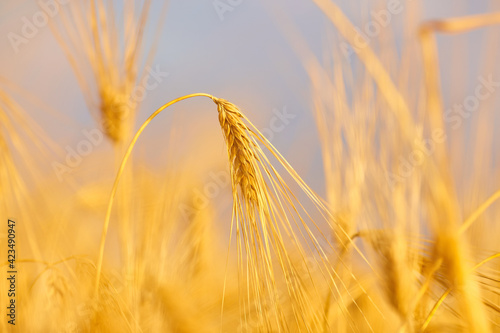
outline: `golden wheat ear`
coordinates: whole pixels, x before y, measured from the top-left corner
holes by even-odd
[[[222,129],[225,141],[227,145],[233,191],[240,187],[241,193],[245,200],[252,204],[258,205],[258,197],[257,190],[259,186],[257,179],[257,174],[254,163],[256,158],[253,149],[255,146],[248,133],[248,128],[242,120],[243,116],[237,107],[233,104],[223,99],[213,98],[217,106],[219,115],[219,122]]]
[[[361,311],[347,287],[347,283],[355,284],[366,295],[364,288],[351,271],[347,269],[348,278],[341,279],[336,268],[339,264],[346,268],[341,259],[341,253],[345,250],[344,246],[352,245],[357,252],[369,264],[343,228],[330,214],[329,210],[318,196],[309,187],[280,153],[245,116],[237,106],[223,99],[213,99],[218,107],[220,123],[227,145],[233,189],[233,221],[232,226],[236,228],[239,260],[248,264],[239,266],[244,271],[239,275],[246,279],[245,293],[250,294],[262,304],[242,303],[243,310],[248,317],[254,316],[252,326],[267,327],[271,323],[273,329],[317,330],[328,320],[312,305],[324,302],[319,294],[324,287],[328,294],[333,296],[335,304],[344,315],[348,315],[347,306],[351,305]],[[326,238],[320,225],[328,226],[325,230],[337,229],[338,237],[350,240],[333,248],[333,240]],[[287,313],[292,313],[298,319],[303,313],[302,320],[291,327],[280,319]],[[263,303],[276,314],[271,317],[251,308],[263,308]],[[284,171],[282,178],[267,155]],[[265,148],[266,154],[261,148]]]
[[[101,1],[93,0],[87,1],[75,0],[62,7],[58,17],[49,23],[56,40],[64,51],[72,67],[85,98],[89,109],[108,139],[115,144],[126,143],[131,136],[138,106],[144,97],[137,94],[144,88],[142,83],[152,62],[161,27],[165,19],[168,1],[161,4],[160,14],[153,24],[148,22],[152,20],[152,1],[123,0],[124,11],[116,10],[114,1]],[[149,27],[156,27],[153,42],[148,46],[144,36]],[[123,25],[118,23],[123,21]]]
[[[236,228],[241,288],[242,295],[247,295],[241,301],[240,310],[246,319],[243,324],[275,330],[297,330],[316,331],[324,325],[325,318],[314,305],[320,304],[326,292],[334,294],[334,302],[340,307],[342,312],[347,315],[349,306],[358,306],[347,285],[357,284],[366,295],[361,285],[347,267],[348,279],[340,278],[335,268],[341,261],[332,243],[325,235],[320,225],[329,225],[334,220],[320,198],[312,191],[277,150],[244,115],[236,105],[208,94],[199,93],[184,96],[166,104],[152,114],[139,129],[133,138],[120,165],[110,196],[102,233],[95,285],[96,296],[98,291],[106,238],[113,202],[119,181],[134,145],[145,128],[161,111],[178,102],[193,97],[210,97],[217,106],[219,121],[227,147],[232,181],[233,209],[231,232]],[[273,158],[285,172],[292,189],[273,166],[269,159]],[[286,313],[300,319],[293,323],[285,321]],[[261,144],[268,151],[270,158],[261,149]]]

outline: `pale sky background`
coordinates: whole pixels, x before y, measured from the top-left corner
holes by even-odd
[[[278,28],[278,21],[268,8],[271,2],[278,12],[291,18],[306,39],[315,54],[321,54],[325,37],[324,30],[332,28],[318,8],[309,0],[276,1],[244,0],[221,20],[214,8],[212,0],[171,0],[168,12],[153,65],[169,73],[168,78],[156,89],[150,92],[141,106],[138,119],[143,120],[158,107],[172,99],[188,93],[205,92],[228,99],[239,105],[259,128],[267,127],[274,108],[298,115],[282,133],[278,133],[272,141],[276,146],[314,189],[322,192],[322,167],[319,143],[311,110],[308,78],[300,61]],[[60,114],[48,115],[32,106],[28,111],[57,142],[71,145],[81,139],[80,129],[94,126],[72,70],[48,27],[41,28],[37,36],[21,47],[18,55],[13,51],[7,38],[9,32],[20,32],[23,16],[30,17],[39,9],[35,1],[1,0],[0,7],[0,75],[25,89]],[[179,130],[188,132],[205,129],[209,132],[218,135],[215,108],[208,101],[193,101],[173,109],[149,130],[144,140],[157,141],[148,148],[156,153],[166,146],[168,135],[165,129],[173,123]],[[424,1],[424,19],[452,17],[500,10],[500,4],[488,1]],[[474,78],[481,72],[477,64],[482,40],[471,35],[465,41],[466,49],[460,49],[460,57],[469,71],[468,76]],[[454,76],[446,65],[456,56],[456,47],[443,40],[444,47],[440,45],[443,68],[443,88],[446,106],[452,103],[446,96],[453,94],[449,88]],[[366,16],[365,3],[374,5],[375,1],[362,2],[340,1],[341,6],[357,26]],[[207,144],[204,148],[222,156],[225,154],[224,147],[211,147]],[[394,28],[397,34],[402,18],[397,17],[389,28]],[[457,90],[467,91],[466,84]],[[110,149],[104,146],[98,149]]]

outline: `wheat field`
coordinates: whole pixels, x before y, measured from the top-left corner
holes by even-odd
[[[326,0],[269,1],[41,0],[36,2],[7,0],[0,5],[0,34],[5,35],[0,53],[0,195],[2,279],[0,285],[0,332],[500,332],[500,116],[500,5],[493,1],[348,1]]]

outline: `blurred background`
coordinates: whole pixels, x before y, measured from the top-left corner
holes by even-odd
[[[147,28],[149,32],[160,31],[154,58],[149,65],[168,74],[159,85],[147,93],[139,107],[138,123],[167,101],[188,93],[205,92],[231,100],[242,108],[259,129],[268,128],[275,110],[285,110],[294,116],[284,130],[273,136],[273,143],[315,190],[323,194],[321,153],[313,115],[311,111],[310,82],[301,59],[290,44],[291,24],[302,36],[311,52],[320,58],[329,47],[335,29],[312,1],[214,1],[210,0],[190,1],[171,0],[164,24],[158,25],[159,10],[164,1],[153,1],[152,19]],[[40,28],[30,42],[20,44],[17,53],[8,38],[10,32],[21,34],[23,17],[30,18],[42,9],[36,1],[15,1],[5,0],[0,3],[0,61],[1,75],[35,97],[55,112],[48,114],[38,105],[31,105],[25,109],[63,149],[67,143],[73,147],[82,137],[81,130],[95,127],[81,90],[68,61],[52,34],[48,24]],[[225,149],[219,142],[219,132],[212,108],[206,101],[190,101],[163,114],[146,132],[140,146],[154,163],[165,164],[165,147],[172,139],[177,153],[170,157],[176,161],[182,153],[195,154],[193,148],[185,149],[183,145],[192,144],[224,161]],[[491,53],[488,57],[495,64],[498,60],[498,50],[487,43],[485,30],[498,32],[498,28],[486,28],[463,34],[438,37],[444,105],[450,108],[455,101],[461,101],[472,88],[479,74],[489,71],[482,57]],[[493,1],[402,1],[405,11],[400,15],[395,15],[386,30],[393,34],[397,45],[416,34],[416,26],[424,20],[477,14],[497,10],[500,5]],[[381,1],[337,2],[359,29],[374,18],[369,13],[385,6]],[[145,39],[148,45],[154,42],[150,32]],[[110,150],[109,146],[104,144],[96,150]],[[179,133],[173,134],[171,128],[177,128]],[[359,66],[354,56],[353,67]],[[458,73],[455,68],[468,68]],[[180,136],[193,139],[183,141]],[[144,47],[145,53],[151,48]]]

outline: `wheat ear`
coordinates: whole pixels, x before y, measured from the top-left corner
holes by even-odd
[[[254,164],[256,157],[254,151],[250,148],[255,147],[255,143],[251,139],[248,133],[249,129],[242,120],[243,116],[235,105],[223,99],[213,99],[218,107],[220,125],[223,131],[225,140],[227,145],[233,188],[235,190],[240,187],[243,197],[251,203],[258,206],[258,186],[256,167]]]

